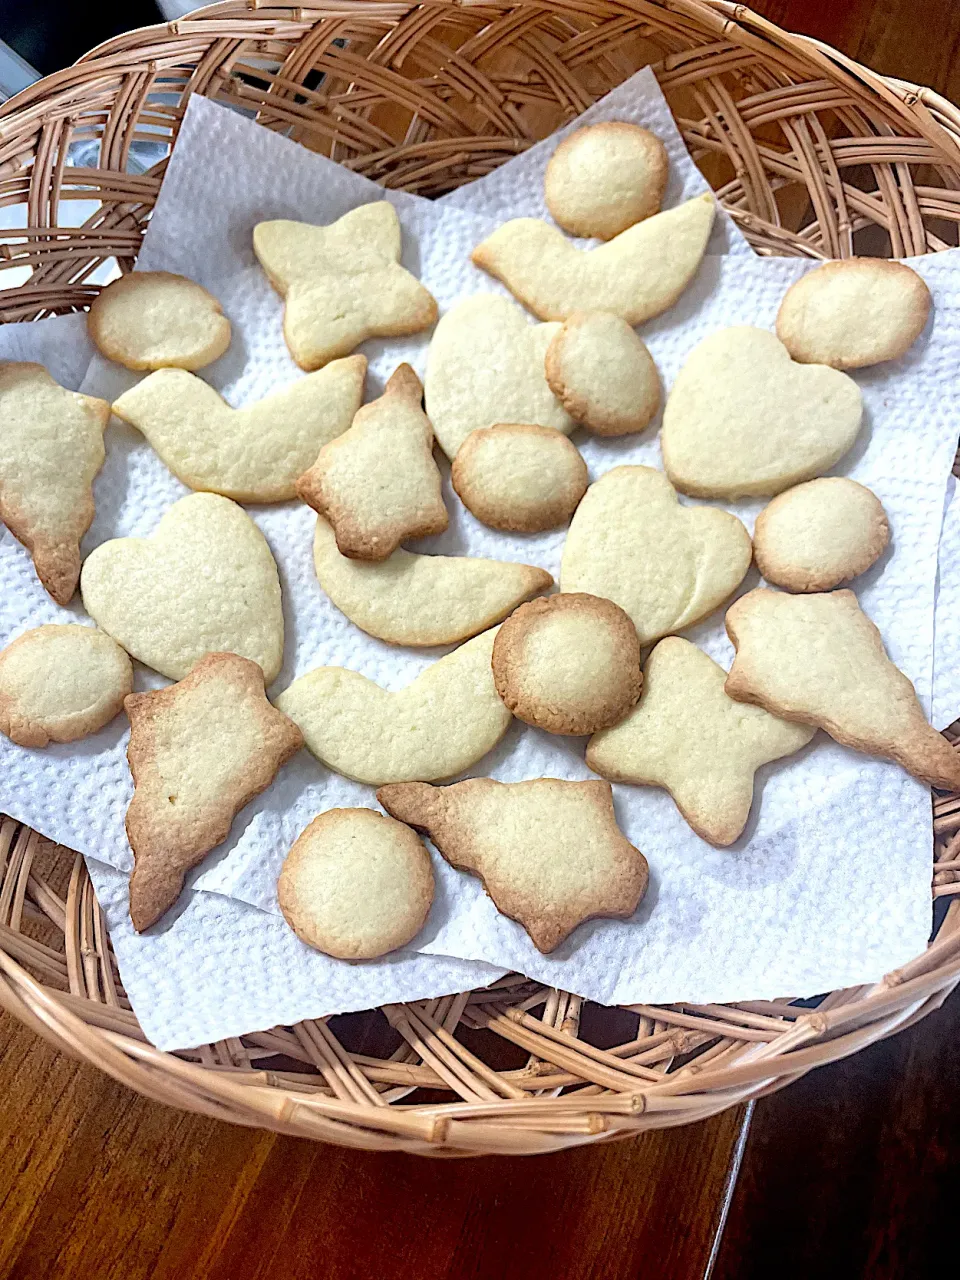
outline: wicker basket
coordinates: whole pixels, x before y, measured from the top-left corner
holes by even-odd
[[[0,292],[0,320],[26,320],[85,307],[98,290],[90,277],[110,259],[131,268],[162,177],[164,161],[146,168],[136,159],[170,143],[192,92],[253,111],[259,120],[391,187],[435,196],[487,172],[574,115],[641,66],[652,63],[690,148],[726,206],[760,253],[833,257],[862,252],[916,255],[956,244],[960,210],[960,112],[931,91],[876,75],[812,40],[786,34],[744,7],[721,0],[545,0],[541,3],[384,3],[333,0],[317,9],[220,3],[187,20],[123,35],[25,91],[0,110],[0,203],[26,205],[26,228],[0,248],[0,284],[28,281]],[[446,1155],[542,1152],[704,1118],[909,1025],[943,1002],[960,975],[960,796],[934,804],[936,932],[926,953],[875,986],[839,991],[813,1002],[603,1009],[514,975],[486,991],[278,1028],[173,1056],[146,1044],[122,990],[102,918],[82,862],[7,818],[0,823],[0,1005],[63,1049],[157,1100],[237,1122],[357,1147]],[[67,200],[100,200],[100,208],[81,228],[58,225]],[[66,165],[68,144],[99,139],[95,165]]]

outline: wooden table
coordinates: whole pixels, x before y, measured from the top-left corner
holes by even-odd
[[[0,1278],[76,1280],[314,1280],[626,1280],[630,1278],[742,1280],[837,1275],[883,1280],[932,1275],[935,1234],[952,1219],[960,1160],[960,998],[912,1030],[802,1080],[790,1089],[691,1128],[665,1131],[613,1146],[520,1161],[498,1158],[450,1163],[352,1152],[223,1125],[147,1103],[89,1067],[76,1066],[7,1018],[0,1018]],[[755,0],[755,8],[783,26],[815,35],[882,71],[930,85],[960,100],[960,5],[954,0]]]

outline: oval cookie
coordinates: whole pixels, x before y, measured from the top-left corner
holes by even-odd
[[[659,375],[647,347],[625,321],[610,312],[575,312],[563,325],[548,347],[545,360],[546,377],[551,389],[572,417],[598,436],[617,436],[642,431],[650,422],[659,408],[661,395]]]
[[[470,511],[487,526],[507,531],[536,532],[558,527],[568,521],[588,486],[587,466],[573,444],[555,429],[529,424],[500,424],[470,433],[452,463],[451,478],[454,489]]]
[[[577,129],[561,142],[548,163],[545,174],[545,200],[551,214],[559,225],[574,236],[610,239],[634,224],[658,212],[667,182],[668,158],[662,142],[649,130],[627,122],[607,121]]]
[[[195,371],[215,361],[230,345],[231,327],[216,298],[200,285],[186,277],[168,272],[134,272],[109,283],[92,302],[88,316],[88,328],[92,341],[104,355],[130,369],[140,371],[172,367]]]

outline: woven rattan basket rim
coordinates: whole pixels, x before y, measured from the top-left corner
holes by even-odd
[[[97,291],[87,278],[107,258],[132,266],[163,169],[130,173],[130,149],[148,129],[174,133],[185,96],[196,91],[257,112],[257,119],[389,185],[433,195],[485,172],[577,112],[644,63],[652,63],[692,152],[758,252],[827,257],[861,252],[924,253],[954,245],[960,217],[960,111],[933,91],[878,75],[813,39],[787,34],[747,8],[720,0],[589,0],[585,2],[384,4],[347,0],[311,8],[220,3],[172,24],[125,33],[0,107],[0,204],[27,204],[26,229],[0,247],[0,272],[31,268],[27,283],[0,292],[0,321],[84,308]],[[0,819],[0,1005],[59,1047],[155,1099],[208,1115],[351,1146],[445,1155],[543,1152],[705,1118],[907,1026],[941,1003],[960,977],[960,796],[935,801],[934,898],[941,900],[937,931],[925,953],[875,985],[832,993],[812,1008],[776,1000],[723,1006],[631,1007],[631,1031],[611,1049],[592,1045],[582,1000],[514,976],[485,991],[383,1008],[399,1044],[377,1058],[345,1045],[335,1019],[274,1029],[174,1056],[147,1044],[120,986],[104,923],[83,863],[11,819]],[[66,142],[92,134],[101,138],[100,165],[83,171],[65,168]],[[102,212],[79,229],[57,226],[62,202],[94,195]],[[494,1041],[529,1055],[521,1068],[490,1066],[477,1046]]]

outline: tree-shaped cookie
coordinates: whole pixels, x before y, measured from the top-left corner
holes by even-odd
[[[738,839],[747,821],[753,798],[755,773],[759,766],[797,751],[814,737],[815,728],[789,723],[756,707],[734,702],[724,691],[725,671],[692,643],[676,636],[660,640],[646,661],[641,700],[622,722],[591,737],[585,759],[590,769],[613,781],[659,786],[669,791],[685,819],[699,836],[723,847]]]
[[[358,207],[326,227],[283,219],[259,223],[253,231],[253,248],[270,281],[285,300],[284,335],[294,361],[306,370],[315,370],[334,358],[348,354],[369,337],[410,335],[434,324],[439,310],[433,297],[421,283],[401,265],[401,229],[395,209],[387,201],[379,201]]]
[[[855,594],[848,589],[800,596],[757,588],[736,601],[726,613],[726,627],[737,653],[725,686],[727,694],[739,701],[753,703],[787,719],[821,727],[837,741],[864,752],[893,759],[913,775],[939,788],[960,790],[960,754],[928,723],[911,682],[888,658],[879,630],[860,608]]]
[[[92,483],[105,458],[103,435],[111,412],[107,402],[61,388],[42,365],[33,363],[0,362],[0,518],[31,554],[40,582],[57,603],[65,605],[75,592],[80,572],[80,540],[92,522],[94,511]]]
[[[300,497],[327,520],[334,531],[339,551],[349,558],[383,561],[405,540],[440,533],[447,529],[448,517],[441,493],[441,477],[433,457],[433,431],[429,420],[421,408],[422,386],[411,366],[402,363],[389,379],[382,397],[358,410],[348,431],[323,446],[312,466],[300,476],[295,487]]]
[[[520,923],[541,953],[553,951],[580,923],[595,917],[627,918],[636,910],[648,883],[647,859],[624,837],[617,824],[609,783],[597,781],[565,781],[546,777],[507,785],[488,778],[475,778],[441,788],[424,783],[394,783],[378,789],[377,798],[389,814],[427,834],[449,864],[479,876],[498,910]]]
[[[149,928],[173,905],[181,892],[185,874],[226,838],[236,813],[271,784],[280,767],[304,745],[300,730],[266,700],[262,672],[258,664],[233,654],[215,653],[200,660],[186,678],[164,690],[128,695],[124,704],[132,726],[127,755],[136,791],[126,814],[126,830],[136,863],[130,882],[130,916],[138,932]]]

